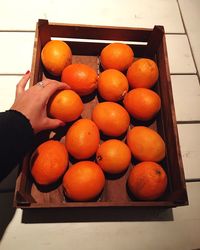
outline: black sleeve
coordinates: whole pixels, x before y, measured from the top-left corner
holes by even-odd
[[[22,159],[25,154],[30,149],[34,142],[34,133],[31,125],[28,119],[24,115],[17,111],[13,110],[10,110],[5,112],[0,113],[0,181],[9,174],[9,173]]]

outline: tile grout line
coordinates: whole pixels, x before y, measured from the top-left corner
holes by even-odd
[[[185,31],[184,33],[182,32],[183,33],[177,32],[165,32],[165,35],[182,35],[182,36],[186,35]]]
[[[23,73],[0,73],[0,76],[23,76]]]
[[[197,66],[194,56],[194,54],[191,44],[187,30],[184,20],[183,15],[181,9],[181,7],[179,3],[179,0],[175,0],[177,1],[177,3],[179,10],[181,18],[185,32],[185,33],[187,37],[188,41],[192,56],[193,60],[196,70],[196,74],[198,78],[199,84],[200,86],[200,77]]]
[[[193,182],[191,183],[196,182],[200,182],[200,178],[187,178],[189,179],[185,178],[185,182],[188,183]]]
[[[197,76],[198,78],[197,73],[189,73],[191,72],[187,73],[180,72],[178,73],[172,73],[174,72],[170,73],[170,75],[174,76],[172,75],[184,75]]]
[[[8,30],[0,30],[0,33],[5,33],[3,32],[8,33],[35,33],[35,30],[16,30],[10,29]]]
[[[176,121],[177,125],[182,124],[200,124],[200,120],[184,120],[180,121],[178,120]]]

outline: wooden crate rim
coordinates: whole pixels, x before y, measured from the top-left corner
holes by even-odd
[[[164,26],[162,25],[154,25],[154,27],[152,28],[134,27],[124,26],[120,26],[102,25],[94,25],[88,24],[70,23],[66,23],[52,22],[48,22],[49,26],[59,26],[66,27],[81,28],[87,28],[108,29],[115,29],[126,30],[130,30],[137,31],[135,30],[144,31],[148,31],[150,32],[154,30],[152,29],[156,26],[161,28],[164,29]],[[42,21],[49,21],[46,19],[39,19],[37,23],[38,24]]]
[[[188,204],[186,187],[185,185],[183,168],[179,153],[180,149],[179,144],[177,133],[178,132],[176,127],[174,108],[173,97],[170,97],[170,101],[171,106],[169,108],[172,115],[171,120],[171,125],[173,125],[172,131],[175,136],[173,140],[176,146],[178,162],[178,169],[177,171],[180,176],[179,181],[182,189],[176,191],[175,197],[171,197],[170,200],[154,201],[149,203],[140,201],[128,201],[124,203],[119,201],[115,202],[116,201],[102,201],[95,204],[89,203],[84,203],[87,208],[88,206],[95,207],[117,207],[121,206],[128,207],[136,207],[140,206],[145,207],[153,206],[168,207],[174,207]],[[46,20],[39,20],[37,24],[35,36],[35,44],[33,53],[32,68],[32,72],[34,72],[34,76],[31,78],[30,85],[33,85],[42,75],[41,65],[39,61],[40,52],[37,48],[41,48],[43,43],[49,39],[50,32],[47,36],[44,35],[41,39],[39,30],[42,27],[42,32],[43,30],[47,31],[49,30],[43,29],[46,24],[50,27],[54,27],[54,31],[56,30],[55,27],[73,27],[72,32],[76,32],[75,28],[87,28],[98,29],[117,30],[118,28],[123,29],[123,27],[102,26],[90,25],[82,25],[78,26],[73,24],[66,24],[50,23]],[[125,27],[132,31],[143,31],[148,33],[148,36],[153,33],[153,35],[157,34],[160,40],[151,36],[149,40],[148,39],[149,46],[147,46],[148,50],[152,50],[153,47],[153,54],[156,50],[156,54],[158,53],[158,59],[162,68],[166,84],[169,84],[166,94],[169,95],[171,94],[171,82],[169,72],[166,43],[165,39],[164,26],[153,26],[157,28],[152,29],[144,28],[135,28]],[[41,204],[40,203],[36,204],[32,201],[23,204],[23,198],[21,204],[17,202],[16,196],[14,204],[16,207],[29,208],[47,208],[48,204],[47,203]],[[53,204],[49,207],[60,207],[64,208],[73,207],[83,207],[83,203],[79,203],[75,202],[69,204],[59,203]],[[18,184],[22,180],[20,175],[18,179]],[[18,188],[16,185],[16,192],[20,190],[18,185]],[[181,200],[179,191],[183,193]],[[64,29],[58,30],[61,34],[64,30]],[[159,53],[163,53],[160,58]],[[162,46],[158,46],[160,41],[161,45]],[[44,24],[43,28],[41,24]],[[143,39],[144,37],[147,35],[143,35]],[[128,36],[131,34],[129,32]]]

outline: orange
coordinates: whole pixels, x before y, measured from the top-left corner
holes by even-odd
[[[120,71],[126,71],[133,61],[134,59],[134,53],[132,49],[129,45],[121,43],[112,43],[103,48],[102,52],[101,50],[100,58],[101,64],[104,69],[116,69]]]
[[[55,182],[60,178],[61,178],[65,171],[66,171],[68,164],[68,154],[64,145],[58,141],[50,140],[39,145],[35,151],[32,156],[31,173],[34,179],[38,184],[43,185],[47,185],[51,184]]]
[[[128,146],[123,142],[119,140],[115,139],[111,139],[102,143],[99,147],[96,154],[96,159],[99,166],[106,172],[112,174],[118,174],[126,170],[128,167],[130,163],[131,159],[131,152]]]
[[[127,111],[120,105],[116,103],[112,102],[103,102],[96,105],[92,112],[92,119],[100,130],[106,135],[111,136],[119,136],[126,132],[129,126],[130,122],[130,117]]]
[[[167,185],[167,176],[165,172],[162,167],[158,164],[154,162],[143,162],[134,166],[131,170],[128,179],[128,186],[130,190],[136,198],[143,200],[153,200],[157,199],[162,195],[163,195],[166,189]]]
[[[98,91],[102,98],[103,98],[108,101],[118,101],[123,99],[125,95],[128,91],[129,85],[128,86],[128,81],[125,75],[119,71],[114,69],[110,69],[106,70],[99,75],[98,84]]]
[[[103,172],[99,166],[95,163],[90,161],[83,161],[75,164],[71,166],[65,174],[63,180],[63,185],[64,191],[67,197],[75,201],[89,201],[95,198],[100,194],[104,187],[105,183],[105,178]]]
[[[159,73],[157,65],[153,60],[145,58],[140,58],[142,59],[137,60],[129,67],[127,72],[127,76],[129,83],[129,85],[133,88],[140,88],[138,87],[145,88],[150,88],[156,83],[158,79]]]
[[[162,160],[165,156],[165,144],[163,140],[159,134],[155,131],[147,127],[141,126],[138,126],[134,127],[128,132],[127,137],[127,143],[132,153],[135,158],[141,161],[153,161],[158,162]]]
[[[158,94],[153,91],[149,89],[143,88],[138,88],[131,90],[125,97],[123,102],[126,109],[132,116],[138,120],[145,121],[147,121],[155,117],[155,116],[159,111],[161,107],[161,100]]]
[[[72,63],[72,53],[70,48],[65,42],[57,40],[52,40],[45,44],[45,45],[42,50],[41,54],[41,58],[44,66],[49,73],[56,76],[60,76],[64,68],[68,65]]]
[[[61,81],[66,83],[76,92],[81,96],[89,95],[90,94],[96,89],[97,85],[97,74],[94,69],[89,66],[85,64],[81,64],[75,63],[77,64],[72,64],[68,66],[63,70],[61,78]]]
[[[66,134],[65,141],[66,147],[68,151],[74,158],[79,159],[86,159],[94,155],[96,152],[98,148],[100,140],[99,130],[98,129],[94,122],[88,119],[80,119],[74,123],[69,129]]]
[[[71,90],[63,90],[58,92],[50,99],[48,107],[49,107],[49,113],[51,117],[59,119],[63,121],[64,122],[70,122],[75,120],[80,116],[82,112],[84,107],[81,99],[79,95],[75,92]]]

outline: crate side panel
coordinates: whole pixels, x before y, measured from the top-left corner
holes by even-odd
[[[163,37],[162,43],[159,49],[158,57],[158,63],[160,74],[160,92],[162,103],[162,118],[164,129],[164,139],[166,143],[167,158],[168,164],[168,170],[171,183],[173,188],[173,192],[175,192],[180,195],[180,193],[185,191],[185,197],[183,194],[183,201],[187,199],[184,175],[182,161],[178,136],[176,120],[174,106],[172,91],[168,63],[166,46],[165,37]]]
[[[107,27],[95,26],[97,27],[92,26],[70,25],[59,25],[49,24],[49,28],[51,36],[54,37],[61,37],[88,39],[110,40],[129,41],[134,41],[147,42],[152,30],[150,29],[137,29],[125,28],[111,27]]]

